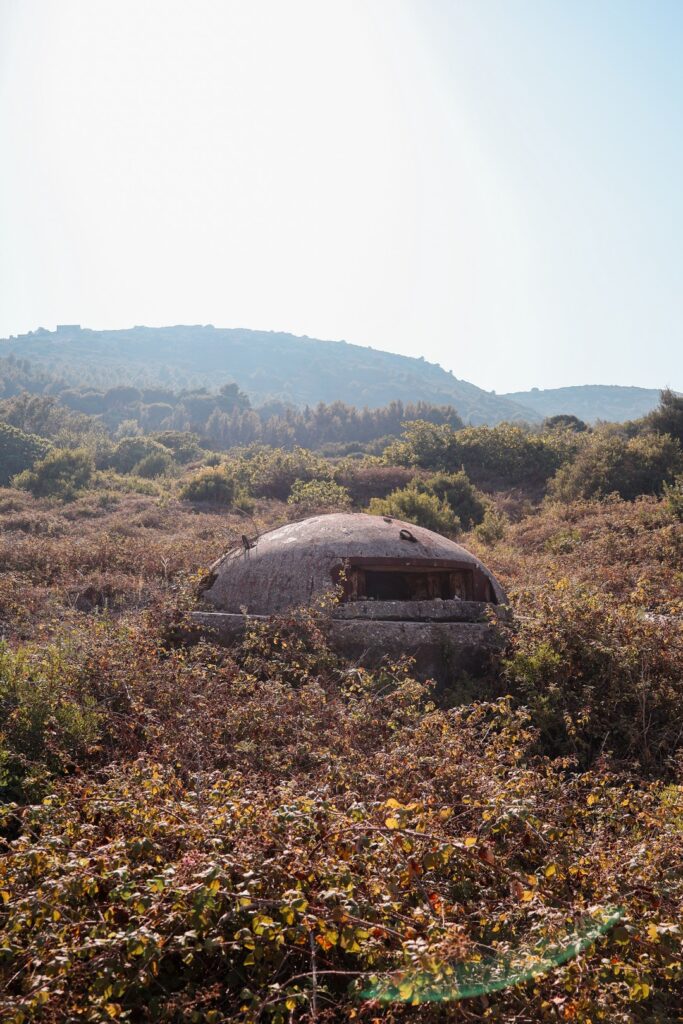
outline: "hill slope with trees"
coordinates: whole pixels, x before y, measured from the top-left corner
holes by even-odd
[[[178,388],[215,387],[234,380],[256,404],[276,399],[298,406],[338,400],[359,407],[376,408],[397,400],[455,406],[463,420],[474,424],[524,420],[532,422],[540,418],[535,412],[459,379],[437,365],[418,358],[403,356],[337,341],[325,341],[283,333],[235,329],[219,329],[209,325],[100,331],[72,327],[50,332],[41,330],[0,342],[0,356],[15,355],[17,359],[27,359],[68,383],[106,389],[119,384]]]

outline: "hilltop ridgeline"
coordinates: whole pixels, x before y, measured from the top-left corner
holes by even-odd
[[[341,401],[357,408],[375,409],[397,401],[455,407],[464,423],[494,425],[502,421],[536,423],[547,417],[570,413],[591,424],[599,420],[618,422],[640,418],[657,408],[659,389],[605,385],[587,385],[513,392],[499,395],[484,390],[427,361],[339,341],[325,341],[278,332],[216,328],[206,325],[153,328],[138,326],[123,330],[93,330],[74,325],[63,325],[53,332],[42,329],[0,341],[0,355],[31,359],[42,371],[70,385],[107,389],[119,385],[181,389],[206,387],[213,390],[228,382],[236,382],[255,405],[276,401],[299,407]]]
[[[209,326],[139,327],[113,331],[88,330],[72,325],[50,332],[41,329],[0,343],[0,354],[26,358],[70,384],[84,384],[103,389],[119,384],[158,385],[175,388],[202,387],[214,388],[234,380],[256,405],[275,399],[299,406],[340,400],[356,407],[378,408],[396,400],[454,406],[465,422],[494,424],[503,421],[538,421],[538,413],[458,379],[439,366],[418,358],[397,355],[343,342],[323,341],[289,334],[241,329],[220,329]]]

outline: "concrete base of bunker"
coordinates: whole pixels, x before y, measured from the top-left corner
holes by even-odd
[[[334,618],[330,622],[330,642],[333,649],[354,664],[370,668],[376,667],[386,658],[394,660],[407,655],[415,660],[415,677],[422,679],[434,679],[443,687],[453,686],[462,675],[476,677],[487,673],[495,656],[503,647],[502,633],[495,622],[412,621],[369,618]],[[252,623],[268,621],[268,617],[214,612],[194,612],[192,619],[205,633],[206,637],[221,645],[229,646],[239,641]]]

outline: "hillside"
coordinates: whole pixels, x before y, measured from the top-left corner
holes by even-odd
[[[71,383],[107,388],[120,383],[182,387],[216,387],[234,379],[256,405],[275,398],[300,406],[339,400],[355,406],[375,408],[396,400],[454,405],[464,421],[475,424],[538,419],[537,414],[508,399],[491,394],[420,358],[407,357],[342,342],[323,341],[289,334],[238,329],[218,329],[211,326],[180,326],[157,328],[137,327],[128,330],[100,331],[70,327],[51,332],[41,330],[0,342],[0,356],[12,352]]]
[[[622,422],[642,417],[654,409],[658,404],[660,393],[659,389],[601,385],[584,385],[580,386],[514,392],[505,394],[502,398],[519,404],[532,411],[540,418],[561,414],[572,414],[590,423],[600,420],[614,422]]]

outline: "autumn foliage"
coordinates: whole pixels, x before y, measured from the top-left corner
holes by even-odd
[[[0,493],[0,613],[5,631],[0,666],[0,1017],[19,1024],[72,1021],[188,1022],[382,1020],[671,1022],[683,1015],[683,803],[680,713],[683,680],[681,525],[664,499],[581,501],[522,512],[513,495],[495,498],[502,528],[464,537],[509,587],[516,612],[501,662],[470,705],[444,707],[431,684],[412,679],[410,664],[388,664],[373,672],[342,662],[328,647],[325,611],[300,612],[258,628],[229,651],[196,639],[186,621],[201,571],[242,533],[284,522],[292,507],[264,498],[248,516],[163,497],[96,491],[63,503],[6,489]],[[261,460],[256,468],[269,487],[289,465]]]

